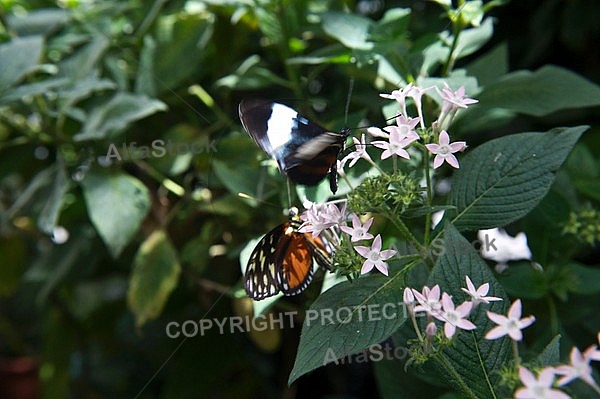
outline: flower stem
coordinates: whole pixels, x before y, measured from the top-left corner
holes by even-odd
[[[518,348],[518,344],[516,340],[511,340],[512,342],[513,355],[514,357],[515,368],[518,372],[518,370],[520,366],[520,360]]]
[[[429,156],[429,152],[425,148],[424,157],[424,169],[426,181],[426,186],[427,206],[430,210],[432,204],[432,200],[433,194],[431,184],[430,167]],[[427,212],[426,217],[425,224],[424,241],[424,245],[428,246],[430,242],[431,228],[432,223],[431,220],[432,217],[431,212]]]

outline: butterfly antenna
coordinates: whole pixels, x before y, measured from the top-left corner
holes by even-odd
[[[354,85],[354,77],[350,78],[348,95],[345,107],[345,113],[344,126],[347,126],[348,117],[350,102]]]
[[[237,192],[238,197],[253,201],[257,203],[261,203],[266,204],[273,207],[279,207],[279,206],[271,202],[258,198],[246,193],[241,192]]]

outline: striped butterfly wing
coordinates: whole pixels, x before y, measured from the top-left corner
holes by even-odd
[[[286,236],[285,245],[280,246],[279,266],[277,270],[277,279],[279,287],[283,293],[287,296],[299,294],[307,288],[312,279],[313,273],[313,252],[312,248],[306,239],[303,233],[298,233],[295,229]]]
[[[333,271],[334,270],[332,258],[331,256],[333,252],[333,247],[326,238],[320,236],[313,239],[312,234],[308,233],[304,233],[307,241],[312,250],[312,255],[318,264],[325,269],[329,271]]]
[[[244,278],[244,287],[248,296],[256,300],[261,300],[274,295],[280,291],[277,279],[277,273],[278,263],[277,259],[278,253],[278,246],[285,230],[290,223],[287,222],[276,227],[266,234],[258,243],[251,254],[249,259]]]

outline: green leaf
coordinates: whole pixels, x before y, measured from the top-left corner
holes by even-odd
[[[455,206],[458,211],[448,212],[453,224],[460,230],[476,230],[503,226],[521,218],[534,208],[547,193],[554,179],[555,174],[580,136],[588,127],[582,126],[571,128],[557,128],[545,133],[522,133],[503,137],[489,141],[478,147],[461,160],[461,167],[454,174],[452,184],[452,190],[449,197],[449,204]]]
[[[153,78],[160,83],[155,87],[158,93],[174,88],[182,81],[189,78],[196,72],[205,53],[205,48],[213,33],[214,16],[210,13],[180,13],[164,16],[158,19],[156,32],[154,37],[156,41],[156,48],[154,52],[153,71]]]
[[[543,272],[534,268],[529,262],[520,262],[513,264],[504,272],[497,277],[510,296],[518,297],[524,299],[539,299],[544,297],[548,293],[549,288],[545,278]]]
[[[177,253],[164,231],[154,231],[140,246],[133,262],[133,266],[127,298],[128,305],[135,315],[137,328],[143,326],[146,322],[159,316],[170,294],[177,284],[181,269],[177,256]]]
[[[54,183],[51,189],[50,194],[47,198],[44,206],[42,209],[38,219],[38,227],[44,232],[50,234],[56,226],[64,199],[64,197],[68,190],[70,181],[67,176],[63,162],[61,161],[56,164],[55,170]]]
[[[42,54],[44,40],[42,36],[31,36],[23,38],[15,38],[7,43],[0,44],[0,81],[0,94],[4,91],[15,84],[30,72],[34,70],[38,63]]]
[[[89,172],[81,182],[89,216],[92,223],[107,246],[112,256],[116,259],[136,233],[150,208],[150,199],[148,189],[138,179],[126,174],[111,174],[95,172]]]
[[[560,110],[590,107],[600,105],[600,87],[576,74],[563,68],[549,65],[545,66],[534,72],[526,71],[518,71],[510,74],[485,88],[478,96],[481,106],[488,108],[502,108],[533,116],[545,116]]]
[[[51,78],[43,81],[27,84],[20,85],[8,91],[6,91],[4,95],[0,95],[0,105],[9,103],[13,101],[20,100],[25,97],[49,93],[52,90],[66,85],[69,81],[67,78]]]
[[[556,335],[548,345],[544,349],[536,359],[536,364],[540,367],[544,367],[557,365],[560,361],[560,335]]]
[[[571,262],[564,266],[568,271],[571,276],[569,280],[569,291],[581,295],[591,295],[600,293],[600,286],[597,281],[600,281],[600,269],[596,268],[586,267],[580,264],[573,262]]]
[[[81,131],[74,136],[74,141],[83,141],[88,140],[112,138],[125,129],[131,124],[136,121],[159,111],[165,111],[167,108],[166,104],[158,100],[151,99],[142,95],[135,95],[123,92],[119,92],[108,101],[98,106],[92,110],[85,122]]]
[[[452,386],[464,392],[470,392],[473,396],[481,399],[494,397],[492,390],[499,383],[500,375],[496,372],[511,359],[511,347],[509,339],[485,340],[484,336],[495,324],[486,316],[486,311],[504,314],[508,306],[508,297],[486,264],[472,248],[468,241],[451,224],[445,226],[444,243],[445,252],[439,257],[429,278],[429,288],[438,283],[442,291],[451,295],[456,305],[470,298],[460,288],[466,287],[465,276],[469,276],[476,288],[485,283],[489,283],[490,287],[488,295],[499,297],[504,301],[492,302],[488,305],[480,304],[471,312],[469,319],[477,326],[477,330],[469,331],[459,330],[453,344],[443,349],[442,353],[453,372],[436,364],[440,376],[440,380],[450,382]]]
[[[109,46],[109,39],[103,35],[95,35],[93,40],[79,49],[69,57],[63,60],[62,59],[58,65],[59,69],[58,77],[66,77],[74,81],[82,79],[91,74],[97,68],[99,63]]]
[[[157,45],[155,40],[149,35],[145,35],[143,39],[143,45],[140,51],[140,64],[137,73],[135,84],[135,92],[139,94],[143,94],[151,97],[155,97],[157,93],[157,78],[153,75],[154,67],[154,61],[156,54]]]
[[[68,10],[56,8],[41,8],[39,9],[27,10],[27,12],[7,15],[8,25],[20,36],[42,35],[46,35],[59,26],[68,22],[69,18]]]
[[[509,71],[508,58],[508,47],[507,43],[502,43],[476,59],[467,66],[468,75],[476,77],[479,84],[485,86],[498,80]]]
[[[372,21],[364,17],[353,14],[338,12],[327,12],[321,15],[321,24],[323,29],[327,34],[336,39],[349,48],[361,50],[369,50],[373,48],[373,42],[368,42],[369,33],[372,23]]]
[[[491,38],[493,34],[493,18],[486,18],[480,26],[465,30],[461,32],[455,51],[456,55],[456,59],[462,58],[474,53],[486,44]]]
[[[406,318],[402,304],[402,293],[401,278],[397,275],[392,277],[372,276],[357,279],[352,283],[345,281],[322,293],[309,309],[303,326],[296,360],[288,382],[290,384],[303,375],[330,362],[333,358],[338,359],[363,350],[386,339],[403,324]],[[323,317],[331,314],[331,322]],[[369,315],[370,310],[380,312]]]

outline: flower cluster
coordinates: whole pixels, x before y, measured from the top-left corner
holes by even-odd
[[[420,292],[409,287],[405,288],[403,298],[407,307],[417,333],[423,343],[426,353],[430,353],[433,339],[437,331],[435,320],[442,321],[444,334],[447,339],[451,339],[456,333],[457,329],[468,330],[473,330],[478,327],[467,318],[476,306],[502,300],[498,297],[488,296],[489,288],[489,283],[485,283],[476,288],[470,278],[466,276],[467,288],[461,288],[470,298],[456,306],[449,294],[441,291],[439,284],[431,288],[424,286]],[[600,361],[600,351],[597,345],[591,345],[583,353],[574,346],[571,351],[569,364],[546,367],[539,371],[536,378],[533,372],[519,363],[518,352],[515,352],[515,363],[517,367],[520,381],[525,386],[518,388],[515,392],[514,399],[570,399],[569,395],[557,388],[564,386],[579,378],[594,390],[600,394],[600,386],[594,381],[590,364],[593,361]],[[522,330],[534,323],[535,316],[522,317],[522,305],[520,299],[516,299],[510,306],[506,316],[488,311],[486,317],[498,325],[486,332],[485,339],[492,340],[507,336],[511,339],[516,348],[516,343],[523,339]],[[428,319],[424,336],[420,332],[414,316],[420,312],[424,312]],[[597,338],[600,344],[600,332]]]
[[[577,347],[573,347],[570,353],[569,360],[569,364],[564,364],[553,367],[549,366],[540,370],[536,379],[533,372],[525,367],[521,366],[518,371],[520,380],[524,386],[516,390],[514,397],[518,399],[569,399],[572,397],[556,388],[566,386],[576,379],[579,379],[585,383],[600,396],[600,387],[593,378],[591,364],[592,361],[600,361],[600,351],[597,345],[591,345],[582,353]],[[600,332],[597,337],[600,344]],[[555,377],[559,377],[557,381]]]
[[[382,160],[392,157],[395,163],[397,157],[410,159],[410,153],[405,149],[422,138],[417,131],[418,124],[423,136],[427,136],[422,107],[422,95],[431,92],[432,87],[422,89],[410,83],[403,89],[395,90],[390,94],[381,94],[381,97],[394,100],[399,104],[400,111],[395,119],[396,125],[390,125],[382,128],[371,127],[366,130],[372,137],[383,139],[372,141],[371,144],[375,147],[383,150],[380,156]],[[435,88],[442,101],[441,111],[437,120],[432,123],[432,132],[437,138],[437,143],[425,143],[424,148],[435,156],[432,168],[437,169],[445,162],[455,168],[459,168],[458,160],[454,154],[465,150],[468,145],[463,141],[451,143],[449,134],[444,128],[450,125],[458,110],[466,107],[478,101],[466,97],[464,86],[454,91],[446,84],[442,90]],[[345,177],[344,168],[347,162],[350,167],[354,166],[359,159],[363,159],[377,167],[366,150],[368,144],[363,133],[360,140],[353,138],[355,150],[338,162],[337,168],[339,173]],[[408,97],[412,99],[419,117],[408,117],[406,101]]]
[[[352,186],[345,173],[344,167],[354,167],[360,159],[366,161],[379,172],[377,176],[366,177],[359,187],[353,189],[348,198],[348,203],[353,211],[346,215],[346,202],[340,209],[334,204],[311,204],[305,206],[308,210],[301,216],[303,223],[299,231],[305,233],[311,233],[314,238],[327,231],[334,232],[336,248],[342,243],[347,243],[362,259],[361,269],[345,266],[346,274],[364,274],[376,269],[384,275],[388,275],[388,261],[398,252],[391,249],[383,249],[383,238],[368,231],[373,225],[373,217],[367,217],[361,220],[361,216],[372,212],[377,212],[389,215],[400,215],[413,206],[422,204],[425,190],[429,193],[427,188],[407,174],[399,172],[397,162],[399,158],[411,160],[411,153],[407,150],[411,147],[434,156],[432,164],[434,169],[438,168],[445,162],[456,169],[460,166],[455,154],[466,149],[466,143],[462,141],[451,143],[447,130],[458,110],[478,101],[466,97],[464,86],[454,91],[446,84],[442,90],[435,88],[442,102],[440,116],[427,129],[422,108],[422,95],[432,95],[434,87],[420,88],[410,83],[404,89],[395,90],[390,94],[381,94],[382,97],[396,101],[399,106],[399,112],[395,117],[395,124],[381,128],[373,127],[366,129],[373,139],[370,143],[365,134],[353,139],[355,149],[337,163],[338,173]],[[367,150],[368,144],[381,150],[380,160],[392,158],[394,173],[386,173],[371,157]],[[413,100],[418,116],[414,117],[408,116],[407,99]],[[432,168],[427,156],[423,156],[425,169]],[[348,240],[344,240],[340,233],[348,234]],[[349,219],[351,225],[346,224]]]
[[[360,273],[365,274],[375,268],[386,276],[388,275],[388,266],[386,261],[393,257],[397,251],[388,249],[382,251],[382,240],[381,235],[374,236],[368,231],[373,222],[373,216],[362,223],[359,217],[356,213],[350,213],[349,218],[352,222],[352,226],[347,226],[345,213],[346,207],[345,201],[340,209],[333,203],[329,203],[321,205],[315,204],[311,204],[307,210],[301,215],[301,219],[305,222],[299,227],[299,232],[308,233],[312,233],[313,237],[317,236],[327,229],[334,232],[338,229],[347,234],[351,243],[362,242],[373,239],[371,246],[353,245],[354,250],[364,258]],[[340,240],[336,233],[336,241],[339,245]]]
[[[457,328],[465,330],[471,330],[476,329],[475,325],[467,319],[471,312],[481,303],[486,304],[496,301],[500,301],[503,299],[492,296],[487,296],[489,289],[489,283],[485,283],[476,289],[469,276],[465,276],[467,287],[462,290],[471,298],[456,306],[450,294],[442,292],[438,284],[431,288],[424,286],[421,292],[417,290],[407,287],[404,291],[404,301],[413,319],[418,312],[426,312],[428,319],[428,326],[431,330],[435,329],[429,325],[436,319],[444,323],[444,335],[449,339],[455,335]],[[506,334],[494,333],[494,336],[485,337],[489,339],[494,339]],[[488,317],[494,317],[495,313],[488,312]],[[520,317],[520,303],[519,301],[518,317]],[[509,317],[515,316],[509,313]],[[521,328],[525,328],[524,324]],[[414,322],[416,326],[416,320]]]

